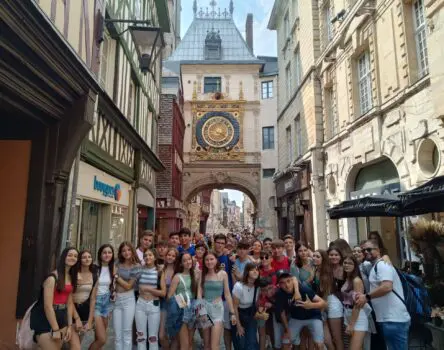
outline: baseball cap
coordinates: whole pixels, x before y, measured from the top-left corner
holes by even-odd
[[[279,270],[276,272],[277,280],[279,281],[283,278],[290,277],[292,276],[288,270]]]

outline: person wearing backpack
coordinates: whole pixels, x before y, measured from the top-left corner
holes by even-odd
[[[408,350],[409,331],[411,318],[404,301],[404,292],[401,280],[395,268],[383,260],[380,247],[375,241],[369,240],[364,243],[362,248],[365,254],[366,260],[370,261],[373,266],[369,274],[370,290],[367,294],[358,293],[355,298],[355,304],[359,307],[363,307],[366,303],[371,301],[376,316],[376,320],[380,327],[384,336],[388,350]]]

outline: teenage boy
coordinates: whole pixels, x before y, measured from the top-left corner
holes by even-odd
[[[249,258],[248,252],[249,252],[250,245],[247,241],[243,240],[242,240],[238,243],[237,250],[237,257],[234,263],[233,270],[232,269],[233,276],[233,280],[237,281],[241,281],[243,277],[244,270],[247,263],[252,261]]]
[[[179,232],[179,237],[181,245],[178,248],[179,253],[187,252],[192,256],[196,255],[195,254],[195,247],[191,242],[191,231],[187,228],[183,227]]]
[[[168,242],[163,240],[161,241],[159,241],[156,245],[156,249],[157,257],[156,264],[159,266],[163,266],[164,264],[165,259],[167,251],[168,251]]]
[[[366,294],[359,293],[355,298],[355,304],[359,307],[363,307],[366,303],[371,301],[376,317],[376,321],[381,330],[385,340],[388,350],[408,350],[409,331],[411,319],[407,309],[404,303],[404,294],[401,281],[394,267],[383,260],[381,249],[377,243],[373,240],[367,240],[362,247],[366,260],[370,261],[373,266],[369,274],[370,291]]]
[[[278,283],[280,287],[275,296],[276,302],[276,312],[280,318],[283,331],[281,338],[284,349],[291,349],[291,345],[295,346],[296,350],[300,348],[301,339],[300,334],[304,327],[308,328],[314,341],[316,349],[320,350],[324,349],[324,337],[322,317],[320,310],[326,307],[327,303],[320,297],[315,294],[310,288],[303,285],[299,285],[299,291],[302,299],[295,300],[294,296],[295,292],[295,288],[294,280],[288,270],[279,270],[277,274]]]
[[[139,245],[137,249],[136,250],[137,255],[142,265],[146,264],[145,263],[143,258],[144,254],[147,250],[152,248],[154,239],[154,235],[153,231],[149,230],[145,230],[139,240]]]
[[[180,244],[179,233],[177,232],[171,232],[169,235],[168,245],[177,249],[179,249],[178,248]]]
[[[266,251],[271,251],[272,247],[272,239],[268,237],[267,237],[263,239],[263,250]]]
[[[229,258],[224,252],[225,247],[227,243],[227,237],[223,234],[216,234],[214,237],[214,250],[221,268],[227,273],[230,291],[231,291],[233,287],[232,270],[233,265]],[[229,308],[224,299],[224,342],[226,350],[231,350],[232,348],[231,325],[229,313]]]
[[[288,257],[290,260],[294,259],[296,255],[295,248],[295,242],[293,236],[289,235],[285,235],[283,239],[284,241],[284,249],[285,247],[284,255]]]
[[[276,239],[272,241],[272,249],[273,257],[272,266],[275,271],[282,270],[289,270],[290,268],[289,258],[284,255],[284,243],[281,239]]]

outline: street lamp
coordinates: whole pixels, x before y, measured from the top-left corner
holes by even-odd
[[[140,20],[130,20],[106,19],[105,24],[114,23],[126,23],[130,24],[126,29],[116,35],[119,37],[127,31],[130,31],[131,36],[136,48],[138,54],[140,71],[145,74],[151,70],[152,65],[160,51],[159,49],[164,46],[164,42],[162,33],[159,27],[150,26],[150,21]]]

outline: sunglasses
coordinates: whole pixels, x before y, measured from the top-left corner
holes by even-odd
[[[267,256],[263,256],[262,255],[261,260],[265,260],[269,259],[269,258],[268,254]]]
[[[362,250],[365,252],[370,253],[371,253],[373,249],[374,250],[376,248],[366,248]]]

